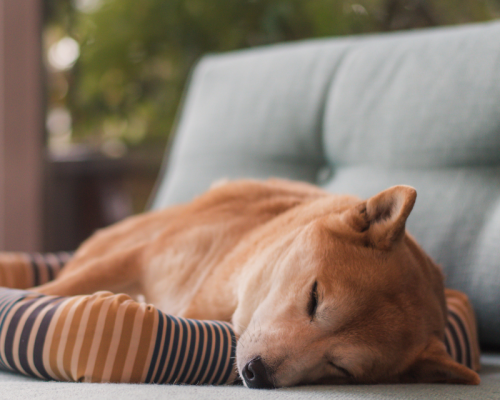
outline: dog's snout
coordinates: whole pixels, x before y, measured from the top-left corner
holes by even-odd
[[[250,388],[265,388],[267,389],[274,388],[274,385],[271,380],[266,367],[264,363],[260,357],[256,357],[247,363],[244,367],[242,371],[242,376],[245,381],[246,385]]]

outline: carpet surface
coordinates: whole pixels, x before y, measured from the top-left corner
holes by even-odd
[[[0,400],[47,400],[60,399],[83,400],[93,399],[148,400],[180,399],[191,400],[207,399],[220,400],[241,400],[264,399],[282,400],[305,399],[327,399],[331,400],[344,399],[352,400],[363,399],[436,399],[457,400],[468,399],[489,400],[500,399],[500,354],[487,354],[482,357],[482,370],[480,374],[482,381],[479,386],[448,385],[433,384],[395,385],[332,386],[310,386],[270,390],[253,390],[238,386],[196,386],[137,384],[110,384],[47,382],[4,372],[0,372]]]

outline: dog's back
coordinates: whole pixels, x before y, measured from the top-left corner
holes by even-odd
[[[189,203],[131,217],[110,227],[100,230],[83,243],[58,278],[59,281],[81,270],[85,270],[97,260],[112,260],[123,258],[124,253],[131,253],[132,262],[141,264],[140,279],[131,276],[134,272],[127,268],[121,268],[121,277],[108,282],[99,282],[99,290],[122,291],[133,295],[144,295],[146,300],[166,312],[196,318],[230,319],[232,311],[227,307],[206,305],[206,311],[193,308],[192,300],[207,278],[236,245],[253,231],[294,207],[330,195],[314,186],[304,183],[274,179],[266,181],[244,180],[219,184]],[[47,293],[74,295],[90,291],[89,286],[81,285],[65,287],[56,281],[41,290]],[[221,295],[216,302],[223,301]]]

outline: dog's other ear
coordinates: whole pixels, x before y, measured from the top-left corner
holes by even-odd
[[[434,336],[428,346],[411,367],[400,377],[400,381],[406,383],[450,383],[476,385],[480,384],[480,378],[477,373],[463,365],[453,360],[446,351],[444,343]]]
[[[413,208],[416,198],[416,190],[409,186],[400,185],[392,187],[374,196],[352,208],[344,212],[343,217],[344,221],[348,224],[356,231],[363,234],[372,246],[382,249],[387,250],[404,235],[406,221]]]

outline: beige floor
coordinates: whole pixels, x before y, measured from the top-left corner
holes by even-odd
[[[322,399],[334,400],[341,399],[405,399],[409,400],[418,399],[445,399],[449,400],[474,399],[500,400],[500,355],[482,357],[483,369],[481,373],[482,382],[479,386],[443,385],[401,385],[301,387],[273,390],[253,390],[234,386],[212,387],[157,385],[95,384],[51,382],[45,382],[8,373],[0,372],[0,399],[11,400],[82,400],[93,399],[126,400],[185,400],[198,400],[202,399],[227,400],[267,399],[280,400],[305,399],[311,400]]]

